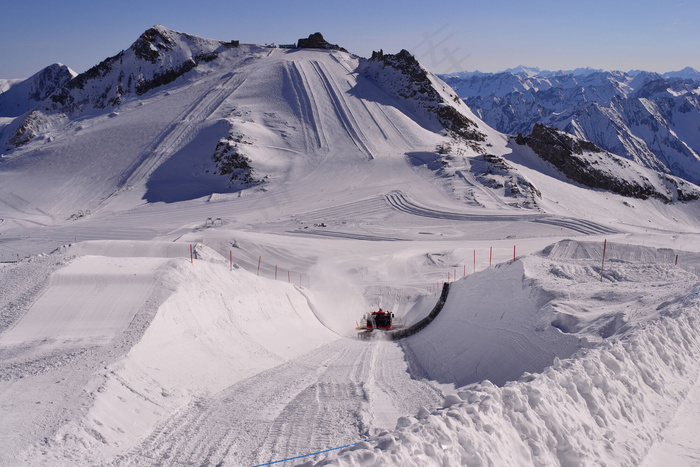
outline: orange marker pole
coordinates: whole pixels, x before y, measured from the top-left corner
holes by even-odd
[[[191,261],[192,265],[193,263],[193,251],[192,244],[190,244]]]
[[[258,277],[259,275],[261,263],[261,255],[259,258],[259,263],[257,273]]]

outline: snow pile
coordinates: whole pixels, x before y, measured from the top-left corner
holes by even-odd
[[[211,257],[213,262],[180,259],[114,258],[85,257],[77,260],[72,268],[81,267],[90,262],[139,262],[144,273],[152,262],[163,264],[155,276],[161,288],[174,291],[158,308],[142,336],[125,355],[95,371],[84,388],[91,402],[85,415],[62,426],[52,438],[19,457],[31,464],[39,459],[55,465],[78,462],[95,462],[98,455],[103,459],[126,451],[150,432],[156,424],[195,399],[217,392],[233,384],[303,354],[337,338],[316,319],[305,296],[290,284],[263,279],[240,269],[230,270],[221,257],[206,247],[198,245],[198,254]],[[51,336],[78,320],[81,324],[68,338],[75,338],[76,332],[84,340],[92,336],[83,329],[89,325],[98,330],[107,328],[112,334],[99,333],[100,340],[91,339],[90,345],[107,345],[110,336],[117,337],[129,320],[121,319],[119,329],[109,325],[115,316],[132,315],[139,308],[132,303],[146,295],[133,293],[135,283],[128,281],[108,281],[100,287],[97,279],[97,291],[90,294],[95,300],[81,299],[73,319],[63,318],[61,327],[53,329]],[[14,345],[14,334],[43,318],[43,323],[52,309],[40,306],[41,300],[12,332],[3,334],[3,347]],[[133,297],[128,302],[112,299],[120,286],[123,295]],[[75,286],[85,288],[85,277],[73,274]],[[66,287],[49,287],[48,299],[56,295]],[[144,282],[144,286],[151,287],[153,282]],[[91,314],[85,319],[87,306]],[[139,269],[132,264],[130,270]]]
[[[555,359],[554,364],[538,375],[527,373],[518,380],[498,387],[487,381],[463,388],[457,395],[446,397],[443,409],[431,414],[421,410],[416,417],[400,419],[397,431],[385,433],[372,440],[344,450],[335,457],[315,465],[524,465],[579,465],[583,459],[592,464],[636,465],[641,462],[660,432],[669,421],[700,373],[697,362],[700,351],[700,298],[697,286],[692,293],[660,308],[661,317],[626,334],[606,341],[594,349],[584,350],[567,360]]]
[[[462,387],[456,395],[446,396],[443,409],[431,414],[426,409],[398,421],[397,430],[356,446],[319,465],[449,465],[468,464],[523,465],[570,465],[585,459],[591,463],[638,464],[671,418],[700,374],[700,367],[695,361],[700,351],[700,288],[694,270],[699,255],[680,251],[687,270],[674,266],[675,250],[608,243],[606,264],[601,276],[602,244],[566,240],[550,246],[538,254],[491,268],[454,283],[443,311],[426,330],[402,342],[413,374]]]
[[[549,365],[554,357],[566,358],[579,348],[580,339],[577,335],[562,333],[546,321],[548,313],[540,311],[545,302],[544,294],[525,273],[523,261],[501,265],[453,283],[445,306],[433,323],[420,333],[406,340],[403,345],[409,354],[411,363],[419,369],[418,373],[442,383],[451,383],[461,386],[487,379],[498,385],[519,378],[525,371],[537,372]]]

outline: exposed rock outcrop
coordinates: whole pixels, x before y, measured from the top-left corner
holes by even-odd
[[[392,83],[387,83],[385,87],[400,98],[418,103],[425,110],[432,114],[451,135],[473,143],[485,141],[486,137],[478,128],[477,124],[455,108],[453,104],[447,102],[435,87],[435,83],[430,79],[430,75],[410,53],[405,49],[396,54],[384,54],[382,50],[374,51],[363,70],[367,76],[377,81],[390,79]],[[394,70],[393,77],[386,70]],[[456,105],[462,105],[459,101]]]
[[[339,51],[347,52],[347,50],[335,44],[332,44],[326,41],[323,36],[320,32],[312,33],[308,38],[303,38],[298,40],[297,44],[297,48],[314,49],[341,50]]]
[[[605,190],[625,196],[642,199],[657,198],[667,203],[675,200],[688,201],[700,198],[700,192],[697,187],[676,177],[635,166],[632,162],[604,151],[592,143],[578,138],[542,124],[535,124],[532,133],[528,136],[518,135],[515,139],[516,144],[529,146],[538,156],[549,163],[570,180],[588,187]],[[657,179],[655,184],[650,177]]]

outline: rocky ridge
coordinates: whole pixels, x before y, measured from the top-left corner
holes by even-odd
[[[527,145],[541,158],[549,163],[570,180],[590,188],[606,190],[623,196],[641,199],[655,198],[667,203],[676,201],[683,202],[700,199],[700,188],[676,177],[637,167],[634,163],[603,150],[592,143],[547,126],[536,123],[531,134],[527,137],[520,134],[513,140],[520,145]]]

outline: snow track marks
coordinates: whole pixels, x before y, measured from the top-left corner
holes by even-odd
[[[211,397],[197,400],[158,427],[142,444],[117,462],[130,464],[147,459],[174,464],[213,465],[223,463],[250,465],[293,457],[359,441],[381,429],[393,428],[399,415],[417,412],[420,406],[438,406],[444,396],[428,383],[411,379],[400,346],[386,341],[365,342],[341,339],[310,352],[303,356],[240,382]]]
[[[131,185],[149,176],[163,162],[191,139],[205,119],[214,113],[228,97],[240,87],[245,81],[246,77],[235,73],[225,81],[211,88],[186,111],[179,117],[171,122],[146,150],[141,153],[132,164],[120,177],[119,186]]]
[[[613,233],[618,231],[593,222],[580,219],[558,217],[542,214],[474,214],[445,211],[430,208],[420,205],[411,199],[401,191],[393,191],[385,196],[386,203],[394,209],[407,214],[437,219],[470,222],[487,222],[491,221],[516,222],[533,222],[552,225],[568,229],[584,235],[591,235]]]

